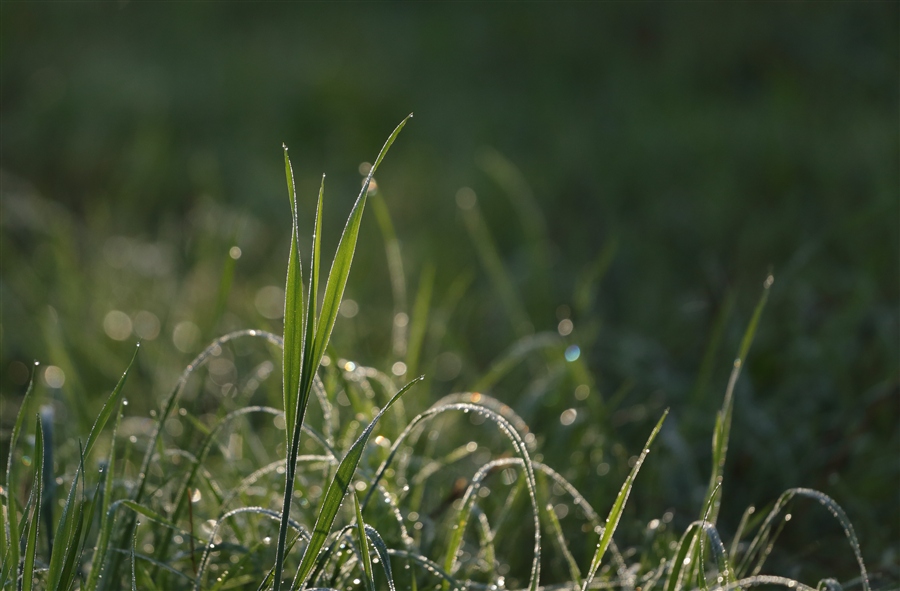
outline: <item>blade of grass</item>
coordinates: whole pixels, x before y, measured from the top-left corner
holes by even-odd
[[[285,154],[286,171],[291,198],[293,223],[291,258],[288,267],[288,280],[286,288],[284,353],[284,395],[286,423],[288,435],[288,454],[286,466],[285,492],[282,505],[283,519],[280,527],[274,567],[274,591],[280,590],[284,562],[288,520],[293,496],[295,465],[299,449],[300,433],[308,400],[316,374],[329,341],[335,323],[354,254],[369,184],[375,171],[399,133],[411,116],[411,114],[396,127],[383,146],[363,185],[343,231],[326,283],[322,309],[313,331],[307,330],[305,340],[300,320],[303,316],[299,259],[294,245],[297,241],[296,203],[290,161]],[[317,254],[320,237],[317,232],[314,242],[311,276],[317,280],[318,270]],[[307,301],[307,318],[315,305]]]
[[[652,443],[659,432],[668,414],[668,408],[659,420],[649,437],[638,459],[620,490],[607,518],[606,523],[583,585],[581,589],[585,591],[590,588],[591,583],[600,565],[602,559],[612,540],[613,535],[617,527],[635,479],[649,451]]]
[[[366,525],[363,519],[358,496],[355,491],[351,493],[353,498],[356,517],[356,522],[360,557],[362,564],[365,577],[364,580],[368,591],[375,591],[375,584],[371,559],[368,544],[366,532]]]
[[[93,553],[91,569],[84,589],[88,591],[95,591],[102,571],[106,565],[106,557],[109,541],[114,525],[109,511],[112,497],[113,478],[112,473],[114,469],[116,460],[115,447],[117,432],[122,415],[123,405],[120,401],[113,429],[109,453],[103,476],[103,488],[100,512],[100,522],[98,538]]]
[[[24,422],[33,389],[35,372],[38,365],[36,361],[14,425],[10,437],[5,480],[7,518],[3,529],[8,557],[0,573],[0,586],[6,581],[11,571],[14,573],[18,570],[20,557],[19,552],[19,541],[21,533],[19,529],[18,514],[14,492],[18,488],[16,482],[16,473],[13,460],[22,426]]]
[[[406,375],[416,375],[418,368],[418,364],[428,323],[430,306],[435,277],[435,270],[433,265],[427,264],[422,272],[410,322],[410,333],[406,356]]]
[[[59,520],[54,538],[58,542],[55,550],[51,552],[47,580],[47,589],[54,589],[60,586],[63,566],[68,559],[70,553],[77,549],[78,539],[73,537],[73,530],[80,526],[81,513],[73,508],[78,484],[83,475],[83,450],[77,468]],[[63,550],[59,550],[62,544]],[[78,509],[82,508],[79,503]]]
[[[125,371],[101,409],[94,422],[84,448],[84,458],[88,457],[96,441],[114,409],[120,404],[123,394],[123,389],[126,381],[133,367],[140,349],[140,343],[137,343],[132,357]]]
[[[378,531],[368,524],[365,527],[367,537],[374,547],[381,563],[388,583],[389,591],[396,591],[395,583],[393,579],[388,549]]]
[[[21,574],[23,578],[21,585],[22,591],[31,591],[34,583],[34,569],[42,503],[43,477],[43,463],[44,459],[43,450],[44,440],[42,423],[39,416],[36,422],[36,431],[34,459],[36,463],[32,488],[34,500],[31,519],[30,519]]]
[[[424,378],[418,377],[399,390],[379,413],[373,419],[345,455],[327,489],[308,545],[305,550],[292,587],[303,588],[312,569],[319,552],[327,537],[343,499],[349,487],[368,439],[378,421],[394,403],[414,385]]]
[[[407,298],[406,281],[399,244],[386,203],[380,193],[375,192],[370,195],[372,199],[372,205],[384,242],[394,304],[393,311],[392,347],[394,355],[401,356],[408,352],[406,336],[406,327],[397,322],[398,315],[407,313]],[[414,370],[409,370],[410,375],[415,375]]]

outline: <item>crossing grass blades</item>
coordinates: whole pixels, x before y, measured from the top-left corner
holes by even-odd
[[[854,530],[843,510],[826,494],[808,489],[787,490],[763,517],[748,510],[727,548],[716,528],[733,408],[733,393],[772,283],[770,277],[744,336],[714,428],[712,470],[702,512],[656,565],[619,550],[613,539],[629,494],[667,414],[660,418],[603,520],[593,505],[607,506],[608,499],[588,499],[554,469],[536,458],[535,442],[521,418],[508,406],[484,393],[456,393],[407,420],[402,398],[421,378],[400,387],[387,374],[340,359],[327,349],[348,278],[372,177],[411,114],[393,131],[371,167],[342,234],[318,307],[324,176],[318,195],[308,277],[303,284],[297,199],[287,147],[284,158],[292,221],[282,336],[250,329],[225,335],[209,345],[187,367],[141,437],[119,435],[129,424],[123,417],[125,386],[138,351],[107,399],[83,444],[79,440],[73,470],[59,480],[53,474],[55,448],[74,450],[53,440],[53,418],[46,410],[29,422],[36,405],[32,379],[11,432],[3,489],[0,581],[3,589],[103,590],[124,589],[273,589],[524,589],[727,590],[764,585],[804,591],[838,588],[834,579],[811,584],[763,573],[790,504],[799,497],[817,501],[840,522],[859,567],[858,586],[869,591],[868,578]],[[282,351],[282,409],[248,402],[275,366],[271,361],[261,362],[228,406],[201,415],[188,411],[184,401],[197,393],[190,380],[228,348],[249,342]],[[427,514],[422,500],[436,473],[464,458],[475,459],[471,444],[432,458],[434,425],[444,416],[477,414],[486,429],[493,429],[508,445],[485,460],[442,512]],[[546,496],[550,485],[567,497],[592,540],[589,547],[570,541]],[[245,442],[259,460],[273,446],[284,454],[247,472],[232,442]],[[569,580],[544,581],[541,569],[547,559],[561,562]],[[284,428],[284,441],[272,441],[272,430],[258,428],[265,417]],[[522,509],[531,517],[511,528],[511,515]],[[192,445],[176,443],[181,429],[193,433]],[[316,400],[317,426],[307,419],[311,401]],[[69,486],[61,502],[54,496],[59,481]],[[370,437],[379,425],[384,434],[371,446]]]

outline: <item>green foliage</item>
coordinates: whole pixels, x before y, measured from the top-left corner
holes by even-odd
[[[471,194],[457,199],[492,288],[504,305],[514,342],[479,375],[463,375],[474,390],[460,389],[429,404],[428,389],[439,392],[436,377],[417,377],[400,388],[395,380],[423,369],[451,373],[434,359],[469,281],[464,275],[442,299],[435,266],[423,265],[411,316],[407,312],[403,255],[385,201],[376,206],[390,268],[394,307],[390,350],[383,364],[372,367],[340,357],[345,349],[330,341],[342,308],[373,176],[408,118],[395,128],[365,177],[342,234],[320,300],[319,281],[324,180],[319,184],[307,282],[302,280],[300,204],[286,148],[284,155],[291,219],[282,337],[263,329],[236,330],[214,340],[184,368],[159,406],[126,414],[125,392],[147,374],[137,350],[91,425],[75,424],[66,433],[70,443],[60,443],[39,420],[30,439],[23,434],[34,396],[29,387],[11,431],[5,483],[1,584],[2,589],[254,589],[314,589],[591,589],[602,588],[729,589],[771,584],[796,589],[830,588],[834,579],[824,579],[815,587],[779,572],[765,573],[795,497],[812,498],[837,520],[858,571],[835,573],[849,586],[871,589],[862,548],[846,513],[828,494],[804,488],[790,489],[756,517],[748,510],[726,547],[720,515],[738,383],[772,285],[771,276],[738,344],[738,352],[712,432],[712,468],[698,520],[682,525],[671,517],[641,523],[665,452],[646,460],[659,435],[664,452],[678,436],[664,411],[640,451],[615,427],[644,420],[650,409],[632,420],[622,402],[629,388],[601,398],[599,378],[584,357],[595,340],[590,319],[580,319],[577,334],[566,314],[555,331],[534,332],[536,324]],[[542,245],[546,228],[516,169],[498,154],[487,153],[482,164],[496,181],[518,195],[513,201],[527,234]],[[618,246],[611,240],[572,290],[580,313],[588,314],[596,284],[607,270]],[[54,533],[41,528],[42,510],[62,506]],[[214,299],[229,290],[235,267],[226,264]],[[529,261],[547,274],[546,249],[540,246]],[[94,449],[107,450],[98,478],[90,459]],[[21,488],[17,475],[33,463],[30,489]],[[604,522],[593,506],[609,507]],[[69,483],[57,499],[56,481]],[[713,383],[706,369],[697,383]],[[70,442],[88,432],[85,446]],[[274,361],[282,361],[280,385]],[[418,383],[417,396],[403,396]],[[514,389],[518,398],[500,397]],[[576,398],[559,399],[564,390]]]

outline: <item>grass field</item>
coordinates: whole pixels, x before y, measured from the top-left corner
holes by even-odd
[[[758,585],[896,589],[900,575],[900,440],[898,436],[898,192],[896,6],[796,7],[669,8],[656,15],[622,7],[478,6],[466,15],[441,5],[402,12],[395,7],[225,9],[2,5],[2,282],[2,454],[14,448],[4,484],[3,581],[11,589],[18,560],[38,587],[116,588],[258,588],[277,563],[287,589],[299,569],[311,585],[344,588],[487,588],[614,586],[636,589],[722,586],[752,575]],[[382,164],[339,248],[342,229],[382,141],[409,108],[417,111]],[[303,270],[284,280],[292,234],[279,145],[288,142],[296,185],[296,246]],[[320,257],[318,316],[304,314],[311,261]],[[348,263],[350,241],[358,244],[345,290],[329,278],[331,256]],[[284,489],[287,456],[298,457],[294,491]],[[327,172],[321,218],[316,207],[322,171]],[[292,500],[292,521],[281,519],[285,495]],[[418,375],[425,375],[391,405],[392,397]],[[35,358],[34,389],[24,399]]]

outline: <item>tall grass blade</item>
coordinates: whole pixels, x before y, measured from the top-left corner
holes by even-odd
[[[315,304],[307,302],[306,316],[310,319],[304,329],[301,321],[304,312],[302,300],[299,256],[296,251],[297,235],[296,200],[290,162],[285,153],[286,171],[291,199],[293,223],[291,258],[289,262],[285,309],[284,366],[284,392],[285,414],[288,437],[288,455],[286,467],[285,491],[282,508],[283,518],[279,531],[274,570],[274,591],[280,591],[285,553],[287,526],[292,501],[296,458],[298,454],[300,434],[308,399],[315,379],[315,375],[327,347],[337,316],[355,250],[369,185],[375,171],[397,136],[412,114],[397,126],[383,146],[363,185],[343,231],[326,283],[321,313],[311,328]],[[317,216],[317,233],[314,238],[311,282],[318,281],[318,261],[320,216]],[[321,191],[318,211],[321,211]]]
[[[48,582],[47,588],[51,589],[58,588],[60,584],[64,563],[68,561],[69,554],[78,548],[78,537],[73,536],[73,530],[80,527],[81,513],[81,504],[79,503],[76,511],[73,507],[78,486],[83,476],[83,450],[79,464],[69,490],[63,510],[54,537],[58,546],[51,552],[47,578]]]
[[[413,308],[410,326],[409,340],[406,355],[406,375],[416,375],[418,371],[418,366],[425,336],[428,326],[429,313],[435,278],[435,267],[429,263],[423,270]]]
[[[287,270],[285,293],[284,323],[283,372],[283,397],[286,425],[293,427],[297,410],[303,355],[303,309],[302,268],[299,256],[297,210],[295,184],[287,147],[284,145],[284,158],[292,220],[290,253]],[[292,432],[290,428],[286,431],[287,445],[291,444]]]
[[[16,472],[13,459],[32,394],[37,363],[35,363],[25,394],[23,398],[10,436],[5,479],[6,503],[6,517],[2,532],[7,557],[0,572],[0,586],[6,583],[11,574],[15,579],[19,567],[20,553],[19,541],[21,533],[19,527],[17,504],[14,492],[18,489],[16,482]]]
[[[34,457],[36,462],[32,488],[33,505],[31,518],[28,527],[27,537],[21,572],[22,579],[21,586],[21,591],[29,591],[33,590],[35,563],[39,526],[41,514],[44,470],[43,469],[44,456],[43,452],[44,438],[42,422],[38,416],[36,427],[36,432]]]
[[[133,367],[140,349],[140,342],[135,347],[133,355],[126,369],[102,407],[92,427],[83,451],[83,457],[87,458],[106,423],[113,412],[119,405],[122,399],[124,385]]]
[[[112,500],[113,478],[116,456],[115,450],[116,436],[122,416],[122,403],[120,402],[115,421],[110,445],[110,449],[103,475],[103,488],[100,512],[100,522],[98,538],[93,553],[91,569],[86,583],[83,588],[87,591],[94,591],[98,584],[102,572],[106,565],[105,559],[114,524],[109,510]]]
[[[366,525],[363,519],[358,496],[355,491],[351,493],[353,498],[356,517],[356,521],[360,558],[364,573],[364,580],[368,591],[375,591],[375,584],[372,564],[370,556],[366,531]]]
[[[668,414],[668,408],[659,420],[649,437],[638,459],[620,490],[607,518],[602,534],[583,585],[581,589],[585,591],[589,588],[598,569],[602,559],[610,545],[635,479],[649,451],[652,443],[659,432]]]
[[[773,278],[770,274],[765,281],[763,292],[755,308],[750,321],[744,333],[728,384],[722,406],[717,416],[712,446],[713,456],[712,472],[702,508],[711,507],[707,520],[715,526],[720,505],[721,487],[731,428],[734,400],[734,389],[750,348],[773,282]],[[701,519],[707,517],[701,514]]]
[[[398,315],[407,313],[407,295],[406,282],[399,242],[386,204],[380,193],[375,192],[370,195],[375,216],[383,237],[394,305],[392,327],[392,348],[394,355],[401,356],[407,353],[406,327],[397,321]],[[415,371],[409,370],[410,375],[415,375]]]

